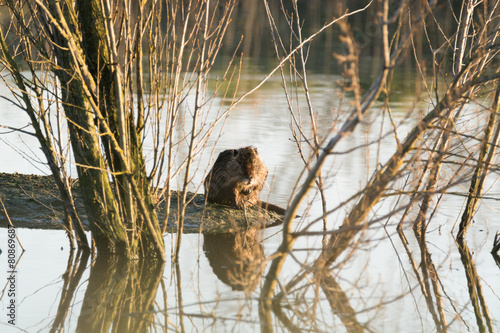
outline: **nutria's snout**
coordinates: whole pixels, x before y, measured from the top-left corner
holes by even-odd
[[[263,187],[267,178],[268,170],[260,158],[258,154],[257,148],[249,146],[243,148],[226,150],[220,153],[211,170],[204,181],[205,193],[209,202],[231,205],[240,208],[247,203],[254,205],[258,203],[258,194]]]

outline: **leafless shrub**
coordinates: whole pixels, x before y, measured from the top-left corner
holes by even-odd
[[[378,17],[380,25],[383,63],[378,76],[363,95],[360,91],[356,44],[345,21],[349,13],[338,20],[347,53],[336,57],[343,65],[346,80],[345,91],[352,94],[351,112],[339,127],[336,123],[327,131],[324,141],[309,140],[302,124],[296,122],[295,112],[290,104],[292,124],[300,127],[295,138],[299,146],[303,141],[309,144],[309,156],[302,157],[306,163],[305,176],[290,202],[284,223],[283,240],[273,259],[261,293],[261,320],[271,327],[270,311],[274,292],[287,257],[293,254],[293,246],[298,237],[322,233],[302,230],[293,232],[293,218],[306,195],[322,178],[321,168],[340,140],[351,134],[366,114],[370,112],[379,96],[385,96],[387,112],[393,125],[396,150],[388,161],[376,168],[362,191],[346,202],[352,205],[339,230],[325,230],[324,235],[330,235],[321,254],[310,264],[301,263],[309,267],[290,284],[281,283],[281,288],[288,294],[300,289],[300,281],[306,279],[308,272],[330,271],[341,255],[348,249],[355,249],[361,240],[359,232],[374,225],[366,220],[373,216],[372,211],[385,197],[393,197],[398,205],[384,217],[389,221],[400,210],[404,211],[402,222],[408,219],[415,203],[421,203],[412,225],[423,243],[427,228],[443,196],[454,186],[475,180],[471,185],[469,211],[473,214],[481,197],[482,185],[491,161],[497,142],[496,102],[491,107],[489,122],[481,121],[481,106],[476,114],[471,109],[471,103],[481,104],[488,99],[491,85],[497,83],[500,75],[493,61],[499,52],[497,23],[498,2],[477,4],[470,1],[465,2],[457,29],[452,36],[444,36],[445,42],[436,49],[428,38],[428,45],[433,55],[434,88],[422,83],[433,102],[430,107],[404,139],[398,137],[397,127],[391,116],[388,102],[391,90],[391,74],[409,50],[413,50],[423,80],[427,76],[414,43],[415,35],[425,36],[428,22],[439,24],[435,17],[438,1],[419,3],[403,1],[390,15],[389,1],[381,1]],[[439,331],[447,331],[447,324],[441,301],[436,269],[430,263],[422,272],[427,290],[432,286],[436,298],[428,304],[437,304],[436,323]],[[302,79],[306,78],[304,61],[299,66],[291,61],[291,72]],[[292,40],[296,40],[303,47],[299,26],[293,26]],[[448,68],[453,70],[454,76],[443,81],[440,73]],[[276,47],[286,50],[281,39],[274,37]],[[421,265],[430,259],[423,248]],[[307,84],[301,81],[306,101],[308,99]],[[310,122],[313,136],[317,138],[312,115]],[[453,57],[453,64],[444,63],[445,56]],[[331,212],[324,209],[322,219]],[[273,20],[268,10],[272,29]],[[474,176],[470,176],[473,169],[477,170]],[[473,18],[476,13],[479,18],[477,22]],[[331,138],[325,139],[331,133],[335,133]],[[464,221],[471,218],[464,215]],[[475,29],[475,34],[467,33]],[[346,206],[345,201],[338,206]],[[289,80],[292,85],[298,82]]]
[[[165,257],[162,237],[170,211],[170,196],[174,179],[183,174],[182,197],[178,211],[179,230],[176,249],[180,244],[188,187],[192,179],[193,160],[203,149],[218,123],[223,122],[232,106],[211,112],[211,104],[216,97],[232,99],[223,91],[237,76],[233,57],[210,94],[208,88],[208,78],[223,41],[235,2],[174,1],[170,2],[92,1],[57,2],[34,0],[30,1],[5,1],[11,16],[10,26],[1,34],[2,54],[1,60],[5,71],[14,78],[15,86],[10,85],[15,104],[29,114],[35,135],[40,143],[67,210],[66,229],[73,240],[73,231],[80,246],[88,246],[82,224],[76,212],[67,174],[68,162],[76,166],[81,189],[95,243],[101,252],[121,253],[130,257],[147,256]],[[167,202],[164,226],[160,228],[154,207],[164,198]],[[59,123],[66,123],[74,159],[68,158],[68,147],[64,144],[67,133],[60,130]],[[18,62],[30,69],[28,77],[19,67]],[[150,164],[146,166],[146,156],[152,156]],[[187,99],[195,94],[194,101]]]

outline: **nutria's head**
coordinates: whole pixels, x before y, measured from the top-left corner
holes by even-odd
[[[220,153],[212,169],[204,182],[205,188],[205,192],[209,201],[219,203],[233,205],[241,207],[244,202],[248,201],[254,204],[257,202],[258,193],[263,187],[267,177],[268,171],[259,156],[256,148],[250,146],[242,148],[226,150]]]
[[[240,166],[243,177],[241,180],[241,184],[245,187],[259,188],[259,190],[262,188],[267,177],[268,171],[266,167],[263,163],[258,154],[257,148],[249,147],[245,147],[237,150],[233,150],[233,156],[236,160]]]

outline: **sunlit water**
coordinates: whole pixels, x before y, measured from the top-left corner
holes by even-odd
[[[409,245],[406,250],[395,228],[400,216],[374,224],[364,233],[360,247],[344,265],[332,271],[330,285],[336,292],[329,298],[323,288],[311,280],[308,289],[300,290],[281,303],[283,312],[299,328],[305,331],[345,331],[359,326],[375,332],[436,332],[436,321],[443,320],[452,332],[479,331],[470,298],[463,264],[451,233],[455,233],[464,199],[458,196],[447,196],[428,227],[427,248],[438,278],[427,280],[422,276],[421,249],[410,228],[404,230]],[[66,332],[101,321],[119,322],[118,316],[132,320],[142,318],[151,331],[162,331],[168,328],[174,331],[251,332],[260,330],[258,300],[262,278],[269,267],[258,265],[278,247],[281,241],[280,226],[246,238],[249,243],[253,242],[251,254],[235,253],[231,264],[233,238],[209,238],[201,234],[183,234],[179,265],[173,265],[169,257],[176,235],[165,236],[168,258],[159,282],[151,283],[149,293],[156,294],[156,301],[142,309],[119,302],[121,309],[111,309],[122,292],[139,304],[134,297],[149,292],[139,287],[133,294],[118,285],[128,278],[110,266],[104,272],[91,272],[89,259],[69,303],[64,307],[63,326]],[[290,117],[279,77],[275,77],[231,112],[215,148],[215,154],[225,149],[251,145],[255,146],[270,171],[263,197],[268,201],[285,206],[304,167],[289,127]],[[0,332],[28,331],[50,331],[59,317],[70,252],[64,231],[20,229],[16,231],[25,250],[16,267],[17,281],[15,288],[17,305],[15,326],[8,324],[9,298],[6,291],[0,294]],[[388,118],[381,118],[375,106],[372,112],[350,137],[344,139],[335,151],[342,152],[358,147],[350,153],[333,155],[323,169],[326,180],[326,195],[328,207],[333,208],[361,189],[377,165],[386,161],[394,153],[395,139],[390,133],[379,143],[364,146],[392,128]],[[498,216],[499,205],[493,200],[485,200],[469,233],[468,242],[494,329],[500,329],[499,268],[489,253],[495,232],[499,229]],[[35,140],[28,136],[12,133],[0,135],[0,172],[48,174]],[[325,132],[339,116],[342,121],[347,102],[340,111],[336,76],[314,75],[310,79],[311,95],[321,133]],[[288,258],[279,282],[286,284],[302,270],[301,264],[312,262],[319,254],[322,237],[300,237],[294,247],[294,256]],[[413,95],[401,92],[391,107],[401,140],[414,123],[416,113],[406,119]],[[0,99],[0,124],[21,128],[29,123],[28,117],[8,102]],[[216,141],[216,135],[210,139],[207,150],[195,162],[195,175],[191,189],[200,191],[204,174],[214,158],[209,153]],[[7,290],[7,229],[0,229],[0,288]],[[307,203],[303,204],[304,219],[297,222],[297,230],[321,214],[321,204],[312,192],[308,201],[313,207],[306,213]],[[103,293],[111,296],[99,300],[87,292],[91,283],[95,284],[111,275],[110,289]],[[238,281],[238,277],[252,276],[241,272],[247,267],[238,267],[237,257],[254,259],[255,265],[249,265],[254,272],[252,281]],[[328,229],[333,230],[339,225],[352,203],[329,216]],[[242,87],[253,87],[264,75],[243,75]],[[284,321],[277,315],[273,318],[276,331],[288,331]],[[388,199],[376,208],[381,215],[391,208],[394,202]],[[328,302],[347,296],[342,310]],[[496,176],[492,175],[490,193],[499,193],[495,188]],[[305,104],[300,103],[302,118],[308,119]],[[0,94],[9,96],[5,86],[0,86]],[[439,314],[437,303],[442,304],[444,314]],[[321,230],[320,222],[312,230]],[[98,302],[110,302],[100,308]]]

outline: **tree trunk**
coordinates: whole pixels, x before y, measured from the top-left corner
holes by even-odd
[[[60,69],[54,71],[61,83],[61,94],[70,132],[70,139],[77,167],[84,203],[87,211],[94,240],[99,252],[119,253],[132,258],[140,256],[165,258],[163,241],[147,179],[144,161],[137,137],[132,115],[126,114],[120,70],[115,45],[113,29],[110,22],[106,23],[105,12],[109,13],[107,1],[75,1],[75,11],[70,7],[61,8],[58,3],[51,2],[50,12],[58,19],[58,26],[54,31],[54,41],[63,47],[55,49],[55,56]],[[78,36],[81,28],[81,45]],[[101,142],[104,148],[104,157],[101,147]]]

